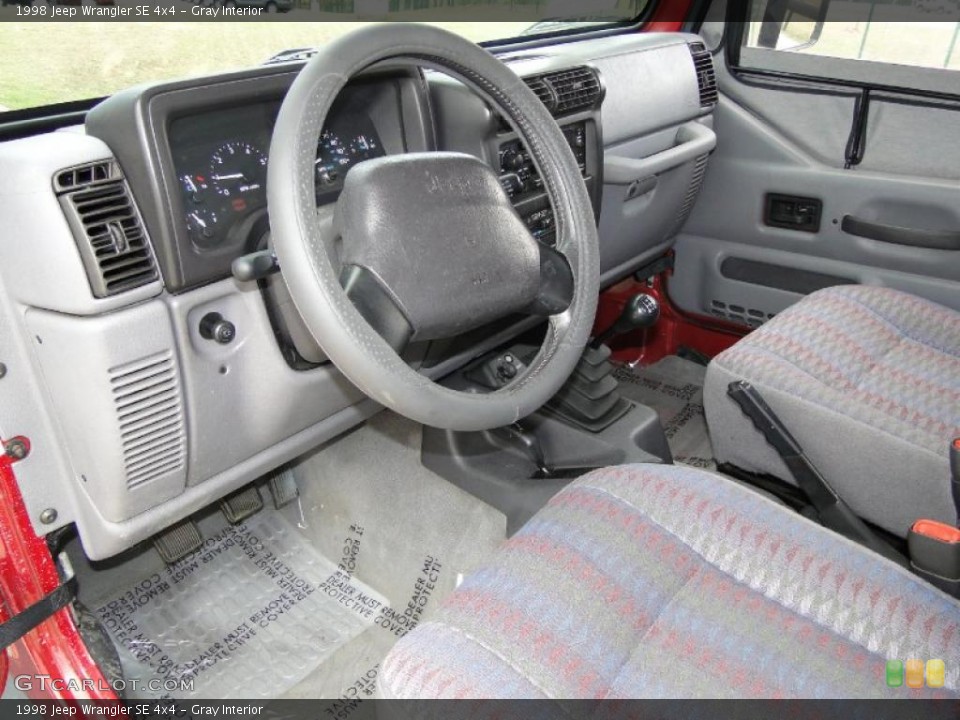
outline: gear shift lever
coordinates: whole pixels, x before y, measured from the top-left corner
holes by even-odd
[[[619,317],[608,329],[596,336],[589,346],[595,349],[598,348],[610,339],[634,330],[652,327],[659,320],[660,310],[658,299],[646,293],[638,293],[630,298],[625,305]]]

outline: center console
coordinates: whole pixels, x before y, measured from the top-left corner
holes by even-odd
[[[556,232],[553,212],[546,200],[542,179],[531,157],[518,138],[500,144],[498,155],[498,162],[501,184],[514,203],[531,232],[540,241],[551,245],[555,243]],[[594,198],[595,181],[592,162],[588,169],[588,157],[592,160],[600,153],[595,128],[585,120],[571,123],[560,128],[573,153],[592,199]]]

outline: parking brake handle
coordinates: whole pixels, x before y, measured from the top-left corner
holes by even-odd
[[[908,561],[873,532],[852,510],[842,499],[805,454],[798,442],[764,400],[757,389],[746,381],[735,381],[728,385],[728,394],[777,452],[800,487],[807,496],[820,518],[824,526],[872,550],[904,567],[908,567]]]

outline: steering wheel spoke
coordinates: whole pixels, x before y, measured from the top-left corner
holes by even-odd
[[[574,276],[569,262],[565,256],[554,248],[541,243],[539,247],[540,253],[540,284],[538,293],[536,298],[527,310],[529,314],[541,316],[551,316],[565,312],[570,306],[574,298],[575,284]]]
[[[375,275],[366,268],[350,264],[341,270],[340,282],[347,296],[363,318],[380,337],[398,354],[402,352],[413,335],[414,330],[398,304],[387,289],[383,286]]]

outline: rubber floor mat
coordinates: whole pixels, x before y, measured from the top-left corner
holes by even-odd
[[[207,538],[200,550],[177,563],[124,583],[96,606],[96,612],[117,645],[127,680],[137,680],[138,690],[127,694],[132,697],[264,699],[277,697],[299,683],[339,649],[368,629],[387,600],[358,580],[343,573],[321,554],[280,514],[268,509],[236,526],[229,526]],[[178,686],[179,681],[192,680],[192,689]]]
[[[616,369],[614,375],[621,383],[621,394],[658,411],[675,462],[715,471],[716,466],[703,412],[703,389],[706,367],[676,356],[669,356],[650,366],[633,368],[625,365]]]

